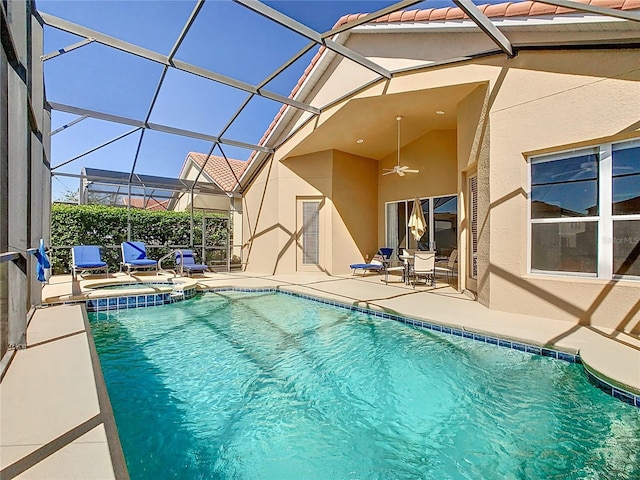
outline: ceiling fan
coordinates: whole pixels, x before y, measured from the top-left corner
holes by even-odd
[[[400,123],[403,117],[399,115],[396,117],[397,123],[397,165],[390,169],[383,169],[384,171],[383,175],[388,175],[394,173],[398,174],[399,176],[403,176],[407,173],[417,173],[420,171],[415,169],[411,169],[407,166],[400,166]]]

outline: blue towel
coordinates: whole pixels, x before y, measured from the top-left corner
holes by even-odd
[[[35,255],[37,259],[36,271],[37,275],[38,281],[45,283],[47,280],[45,270],[50,268],[50,263],[45,250],[44,240],[41,238],[39,248]]]

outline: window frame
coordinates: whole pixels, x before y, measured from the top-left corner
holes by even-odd
[[[640,214],[618,215],[613,215],[613,146],[629,143],[635,146],[640,146],[640,137],[597,144],[577,149],[569,149],[550,154],[536,155],[527,158],[527,271],[529,275],[558,277],[591,278],[609,280],[640,280],[640,276],[614,274],[613,269],[614,260],[613,249],[614,245],[613,228],[615,221],[634,220],[640,220]],[[532,218],[532,165],[560,160],[586,153],[595,153],[598,157],[597,163],[598,167],[598,190],[597,194],[598,202],[598,215],[578,217]],[[596,251],[597,257],[595,273],[539,270],[532,268],[533,224],[586,223],[596,222]]]

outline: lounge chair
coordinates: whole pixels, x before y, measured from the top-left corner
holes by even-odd
[[[435,265],[435,274],[444,273],[446,274],[447,283],[449,283],[449,275],[453,280],[453,273],[455,269],[456,261],[457,263],[458,250],[454,249],[451,253],[447,261],[446,266],[441,266]]]
[[[158,272],[158,261],[147,258],[145,243],[141,242],[131,241],[129,242],[124,242],[121,244],[122,256],[123,260],[122,263],[122,267],[127,270],[128,273],[135,269],[146,268],[155,268]]]
[[[71,248],[72,258],[72,275],[73,279],[77,279],[77,273],[87,270],[105,270],[105,276],[108,276],[108,266],[106,262],[102,261],[100,250],[100,247],[95,245],[84,245],[80,246],[75,246]]]
[[[412,283],[414,289],[416,281],[421,277],[425,277],[425,285],[430,280],[431,285],[435,286],[435,252],[431,251],[417,251],[414,253],[413,266],[412,264],[410,275],[413,280]]]
[[[350,267],[353,271],[353,275],[355,275],[357,270],[362,270],[362,276],[364,276],[367,271],[375,271],[378,273],[385,269],[384,261],[383,257],[377,254],[373,258],[369,263],[361,263],[351,264]]]
[[[196,264],[195,261],[194,254],[192,250],[175,250],[175,257],[176,265],[179,269],[180,275],[184,276],[185,271],[189,277],[190,276],[195,273],[205,274],[203,273],[208,270],[208,266],[204,264]]]

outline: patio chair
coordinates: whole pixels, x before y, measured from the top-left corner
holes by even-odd
[[[82,272],[88,270],[105,270],[105,276],[108,277],[108,266],[106,262],[102,261],[100,247],[95,245],[84,245],[80,246],[75,246],[71,248],[72,260],[72,278],[77,279],[78,271],[82,276]]]
[[[158,273],[158,261],[147,258],[145,243],[142,242],[130,241],[128,242],[123,242],[121,245],[122,256],[123,260],[121,264],[124,269],[129,273],[133,270],[144,268],[155,268]]]
[[[433,287],[435,284],[435,252],[431,251],[416,251],[414,254],[413,264],[410,275],[413,280],[412,283],[413,288],[415,288],[416,281],[421,277],[425,277],[425,285],[429,279]]]
[[[176,265],[179,269],[181,277],[182,275],[183,277],[186,271],[188,277],[189,276],[193,275],[191,274],[198,273],[204,276],[204,272],[208,270],[208,266],[204,264],[196,264],[195,261],[194,254],[192,250],[175,250],[175,257]]]
[[[389,261],[394,250],[395,249],[387,247],[383,247],[379,249],[378,254],[382,255],[384,258],[384,260]]]
[[[458,250],[454,249],[451,253],[447,261],[446,266],[435,266],[435,274],[444,273],[446,274],[447,283],[449,283],[449,275],[453,280],[453,274],[457,260],[458,254]]]
[[[404,248],[400,249],[402,253],[398,252],[398,260],[402,263],[398,266],[388,266],[385,270],[385,283],[388,284],[388,277],[389,273],[399,272],[402,276],[402,281],[406,284],[408,284],[408,275],[410,267],[411,262],[413,259],[413,250],[410,251]],[[389,258],[389,265],[391,264],[391,260]]]

